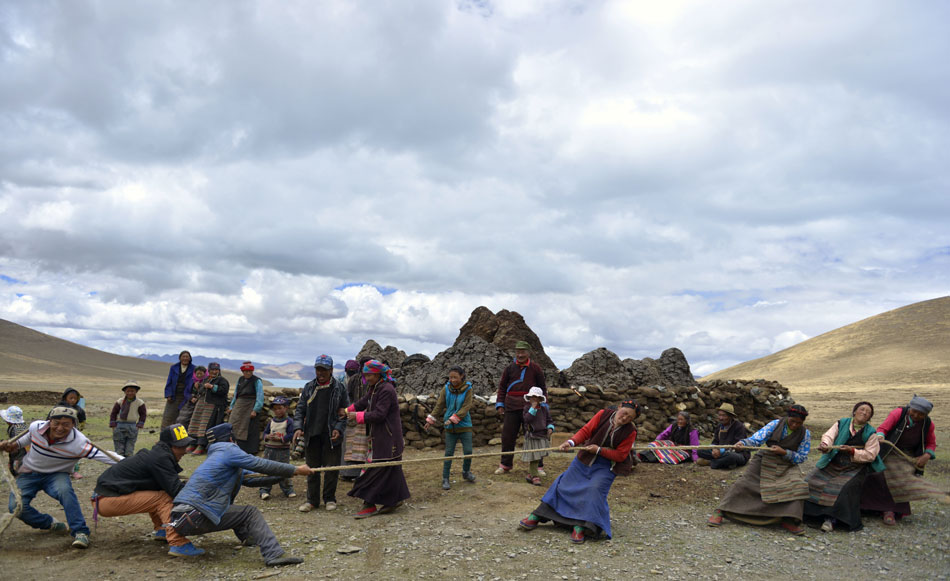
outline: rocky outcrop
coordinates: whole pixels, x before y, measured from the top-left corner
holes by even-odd
[[[510,361],[509,355],[501,349],[477,336],[466,336],[461,338],[450,348],[440,353],[431,361],[398,369],[394,375],[400,393],[416,394],[437,392],[446,381],[449,369],[453,366],[461,366],[466,372],[466,379],[472,382],[476,394],[490,396],[496,392],[498,380],[502,370]]]
[[[528,342],[532,348],[531,359],[540,365],[548,377],[552,377],[557,371],[557,367],[544,351],[541,341],[526,323],[522,315],[516,312],[510,311],[504,309],[495,314],[486,307],[480,306],[473,311],[468,321],[461,327],[456,342],[468,336],[476,336],[498,347],[508,354],[513,356],[515,344],[522,340]]]
[[[392,369],[399,368],[407,357],[405,352],[392,346],[381,347],[376,341],[371,339],[366,342],[355,358],[358,362],[364,357],[381,361],[387,363]]]

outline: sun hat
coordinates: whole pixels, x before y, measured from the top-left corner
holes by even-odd
[[[527,394],[524,395],[524,400],[528,401],[530,397],[540,397],[542,400],[542,402],[546,402],[546,397],[541,388],[536,386],[531,387]]]
[[[125,389],[126,389],[130,387],[135,388],[137,394],[141,388],[138,384],[133,381],[129,381],[125,383],[125,384],[121,389],[124,393]]]
[[[723,402],[719,407],[718,410],[721,410],[734,417],[737,417],[735,411],[733,404]]]
[[[0,417],[8,423],[15,424],[23,423],[23,413],[21,408],[14,405],[4,410],[0,410]]]

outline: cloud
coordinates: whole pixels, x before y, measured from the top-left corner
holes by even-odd
[[[891,308],[946,294],[950,264],[948,176],[947,39],[939,27],[950,11],[939,4],[909,11],[884,3],[848,3],[831,12],[822,4],[565,2],[474,1],[412,5],[340,2],[267,5],[215,2],[178,7],[32,2],[0,7],[0,273],[22,283],[0,287],[0,316],[116,353],[192,351],[266,361],[307,360],[317,351],[348,359],[368,338],[432,355],[449,345],[472,310],[479,305],[521,311],[560,366],[601,345],[625,357],[654,357],[670,345],[682,348],[696,371],[711,372]]]

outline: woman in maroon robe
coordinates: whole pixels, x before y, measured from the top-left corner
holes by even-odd
[[[362,368],[363,377],[369,389],[366,395],[347,409],[349,419],[355,420],[359,426],[364,424],[369,441],[368,462],[398,461],[402,459],[404,444],[398,401],[389,366],[376,360],[369,360]],[[362,508],[354,517],[361,518],[392,512],[411,496],[401,465],[365,469],[357,479],[348,495],[362,499],[364,503]]]

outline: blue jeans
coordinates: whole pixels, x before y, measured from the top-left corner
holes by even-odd
[[[82,513],[78,499],[71,485],[69,473],[63,472],[53,473],[25,473],[17,476],[16,483],[21,492],[23,507],[19,518],[29,526],[39,529],[49,529],[54,521],[52,516],[40,512],[31,506],[32,501],[39,491],[43,491],[61,504],[64,510],[70,531],[73,536],[79,533],[90,534]],[[9,511],[13,512],[15,505],[15,498],[12,492],[9,499]]]
[[[446,430],[445,435],[445,456],[454,456],[457,441],[461,441],[464,455],[471,455],[473,451],[473,444],[472,435],[472,431],[455,433]],[[443,464],[443,479],[449,479],[452,461],[445,461]],[[470,471],[472,461],[471,457],[463,460],[463,473]]]

